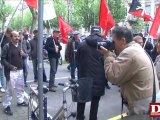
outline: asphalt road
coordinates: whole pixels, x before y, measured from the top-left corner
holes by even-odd
[[[98,118],[98,120],[106,120],[115,116],[119,115],[121,112],[121,99],[119,91],[118,93],[119,88],[116,86],[114,86],[109,83],[111,87],[111,89],[110,90],[106,89],[105,91],[105,95],[101,98],[99,105]],[[62,104],[63,93],[62,95],[62,93],[63,87],[59,86],[58,87],[56,92],[49,92],[45,95],[48,97],[48,113],[53,116],[55,114]],[[67,82],[69,77],[70,77],[70,73],[67,69],[67,64],[63,64],[65,65],[59,65],[57,74],[56,75],[56,84],[58,84],[60,82]],[[28,83],[31,84],[38,84],[33,82],[33,69],[31,61],[29,63],[30,70],[29,68]],[[90,109],[90,102],[86,104],[85,114],[86,118],[86,120],[90,119],[88,118]],[[45,62],[44,66],[45,68],[46,74],[49,80],[49,71],[50,67],[48,63],[49,62]],[[70,106],[71,100],[72,102],[72,97],[70,91],[68,91],[67,94],[67,101]],[[29,93],[29,88],[26,88],[26,93]],[[76,109],[76,105],[75,103],[73,110],[75,111]],[[48,83],[44,83],[44,85],[48,85]],[[126,111],[126,108],[124,108],[124,111]]]

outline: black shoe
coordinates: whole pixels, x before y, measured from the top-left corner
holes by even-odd
[[[54,84],[53,87],[57,88],[58,86]]]
[[[6,106],[8,107],[4,109],[4,113],[8,115],[13,115],[13,111],[12,113],[10,106]]]
[[[28,87],[27,83],[26,82],[24,86],[27,87]]]
[[[46,81],[42,81],[48,83],[50,82],[46,80],[45,80]]]
[[[111,89],[111,88],[107,83],[106,87],[107,89]]]
[[[24,101],[25,102],[20,103],[17,103],[17,106],[21,106],[25,107],[29,105]]]
[[[56,91],[55,87],[51,87],[50,86],[49,91],[53,92],[57,92]]]
[[[70,71],[70,66],[67,66],[68,71]]]
[[[34,80],[34,82],[37,82],[37,80]]]

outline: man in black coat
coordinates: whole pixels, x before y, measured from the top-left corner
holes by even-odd
[[[1,44],[1,48],[3,48],[5,44],[12,42],[11,41],[11,36],[10,38],[12,30],[11,28],[7,28],[6,32],[5,33],[4,38],[3,35],[4,33],[1,34],[0,39],[1,40],[2,39]],[[3,37],[3,39],[1,38]]]
[[[92,26],[91,31],[91,35],[87,37],[85,41],[80,44],[78,49],[77,52],[77,61],[80,67],[79,68],[79,78],[86,78],[88,77],[92,79],[92,88],[91,92],[92,96],[91,101],[90,116],[89,120],[97,120],[97,116],[99,104],[100,99],[103,94],[104,96],[105,90],[105,80],[104,63],[103,55],[97,50],[97,42],[99,42],[103,41],[103,39],[100,34],[100,27],[96,25],[97,26]],[[77,107],[77,120],[84,120],[84,116],[85,102],[78,102]],[[85,92],[84,95],[86,94]],[[79,82],[81,82],[80,80]]]
[[[55,84],[55,75],[57,71],[58,65],[58,61],[60,57],[60,51],[62,48],[61,44],[60,46],[59,37],[59,32],[58,30],[54,30],[53,32],[53,36],[52,36],[48,38],[47,39],[46,43],[45,48],[48,52],[48,56],[50,64],[50,72],[49,87],[49,91],[54,92],[56,92],[56,88],[57,86]]]
[[[33,31],[34,37],[33,39],[29,41],[31,50],[30,51],[30,55],[32,60],[33,68],[34,78],[34,82],[37,82],[38,78],[38,30],[35,30]],[[44,64],[43,67],[43,82],[48,82],[47,79],[46,72],[45,74]]]

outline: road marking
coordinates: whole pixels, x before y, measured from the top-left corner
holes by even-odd
[[[55,78],[55,80],[68,79],[70,79],[70,77],[58,77],[60,78]],[[27,84],[28,83],[34,82],[34,80],[27,80]]]
[[[121,120],[121,114],[112,118],[106,120]],[[125,117],[127,116],[127,113],[123,113],[122,116]]]

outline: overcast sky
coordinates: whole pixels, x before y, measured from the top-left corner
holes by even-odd
[[[19,4],[20,0],[4,0],[8,2],[5,3],[15,6],[17,6]]]

